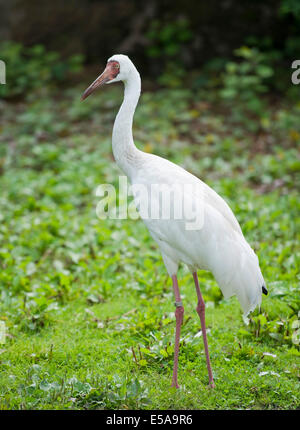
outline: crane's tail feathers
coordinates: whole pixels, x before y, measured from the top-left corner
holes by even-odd
[[[260,307],[262,299],[262,293],[268,294],[265,284],[259,265],[258,259],[254,252],[249,246],[240,251],[239,258],[236,254],[237,258],[234,263],[232,261],[231,274],[227,277],[219,273],[215,275],[217,281],[221,289],[225,299],[230,297],[236,294],[244,313],[243,317],[245,322],[248,323],[247,315],[254,310],[257,306]]]

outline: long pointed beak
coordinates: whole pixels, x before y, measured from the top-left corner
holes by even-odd
[[[87,88],[84,92],[81,97],[81,100],[84,100],[93,92],[99,87],[103,85],[107,82],[111,80],[110,73],[111,72],[109,67],[106,67],[103,73]]]

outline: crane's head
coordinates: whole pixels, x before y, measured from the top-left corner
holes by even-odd
[[[89,95],[99,87],[103,85],[121,81],[125,82],[133,71],[137,72],[135,66],[127,56],[122,54],[117,54],[108,59],[106,67],[102,74],[85,90],[81,98],[82,100],[86,99]]]

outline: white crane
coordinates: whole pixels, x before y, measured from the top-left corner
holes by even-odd
[[[262,293],[267,294],[266,288],[257,257],[245,239],[238,222],[228,205],[220,196],[202,181],[182,168],[161,157],[138,150],[133,142],[132,129],[133,116],[141,93],[141,81],[139,73],[130,59],[126,55],[113,55],[108,61],[104,71],[84,92],[82,99],[86,98],[99,86],[120,81],[124,82],[124,99],[114,123],[112,138],[112,148],[116,162],[128,177],[132,185],[143,185],[147,195],[144,199],[151,207],[157,208],[161,202],[159,195],[151,192],[150,188],[154,184],[164,184],[172,191],[170,204],[171,209],[180,203],[189,208],[180,218],[174,216],[169,219],[153,218],[141,215],[151,235],[159,246],[167,270],[172,280],[175,298],[175,309],[176,323],[174,361],[172,385],[178,389],[178,360],[180,333],[184,311],[180,295],[177,278],[178,265],[181,261],[186,264],[193,275],[198,299],[197,309],[200,319],[205,350],[210,387],[215,387],[210,362],[205,323],[205,305],[200,291],[197,274],[197,269],[207,270],[212,272],[225,298],[236,295],[244,312],[244,317],[261,304]],[[187,228],[187,223],[191,221],[191,214],[195,204],[201,221],[198,228]],[[136,192],[135,199],[138,207],[140,206],[143,196]]]

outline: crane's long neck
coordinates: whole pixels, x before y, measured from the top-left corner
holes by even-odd
[[[137,70],[133,70],[127,81],[124,82],[124,100],[116,117],[113,129],[112,140],[112,148],[115,159],[119,167],[130,177],[134,170],[138,165],[143,153],[137,149],[134,143],[132,133],[132,126],[134,113],[140,96],[141,88],[141,81],[140,76]]]

